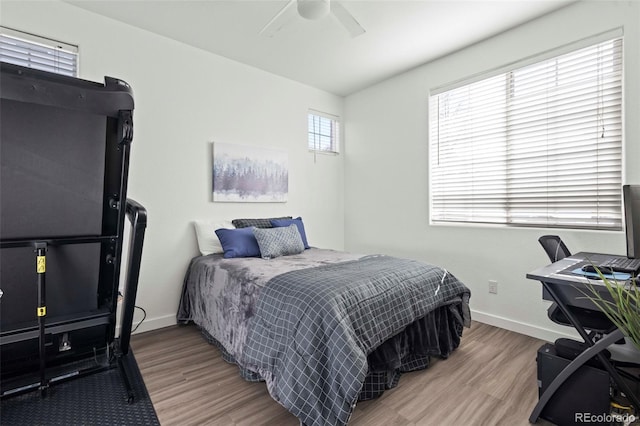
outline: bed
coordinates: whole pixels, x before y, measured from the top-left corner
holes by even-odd
[[[428,367],[431,356],[445,358],[458,347],[464,326],[469,326],[469,290],[449,272],[436,266],[413,260],[381,255],[363,255],[331,250],[304,247],[296,253],[271,257],[241,256],[228,258],[227,251],[196,257],[191,261],[186,274],[177,316],[178,323],[195,323],[208,341],[220,349],[225,360],[237,364],[241,375],[246,380],[265,381],[271,396],[308,426],[346,425],[358,400],[371,399],[396,386],[402,373]]]

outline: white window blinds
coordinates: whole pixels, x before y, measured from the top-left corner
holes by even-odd
[[[315,111],[309,111],[308,116],[308,149],[319,152],[339,153],[339,140],[340,128],[339,117]]]
[[[468,222],[531,226],[601,229],[621,229],[622,107],[622,38],[616,38],[430,96],[430,139],[431,221],[436,222]]]
[[[78,51],[77,45],[75,46],[49,39],[43,38],[9,29],[0,26],[0,61],[32,68],[77,77],[78,73],[77,61]]]

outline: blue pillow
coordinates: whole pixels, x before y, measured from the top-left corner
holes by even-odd
[[[271,223],[273,227],[286,227],[292,224],[296,225],[303,242],[304,248],[309,250],[310,246],[308,244],[303,222],[301,216],[293,219],[271,219]]]
[[[222,228],[215,231],[224,252],[223,258],[254,257],[260,257],[260,250],[256,239],[251,228],[230,229]]]

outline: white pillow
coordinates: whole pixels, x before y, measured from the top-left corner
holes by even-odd
[[[215,253],[224,253],[220,242],[215,232],[216,229],[225,228],[231,229],[235,228],[231,222],[232,221],[214,221],[196,220],[194,223],[199,250],[203,256]]]

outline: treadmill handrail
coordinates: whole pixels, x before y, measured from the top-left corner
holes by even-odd
[[[147,221],[147,211],[141,204],[131,199],[127,199],[126,204],[126,215],[131,224],[131,228],[126,277],[125,278],[125,289],[123,308],[122,321],[120,333],[120,350],[123,356],[128,353],[129,348],[138,283],[143,244]]]

